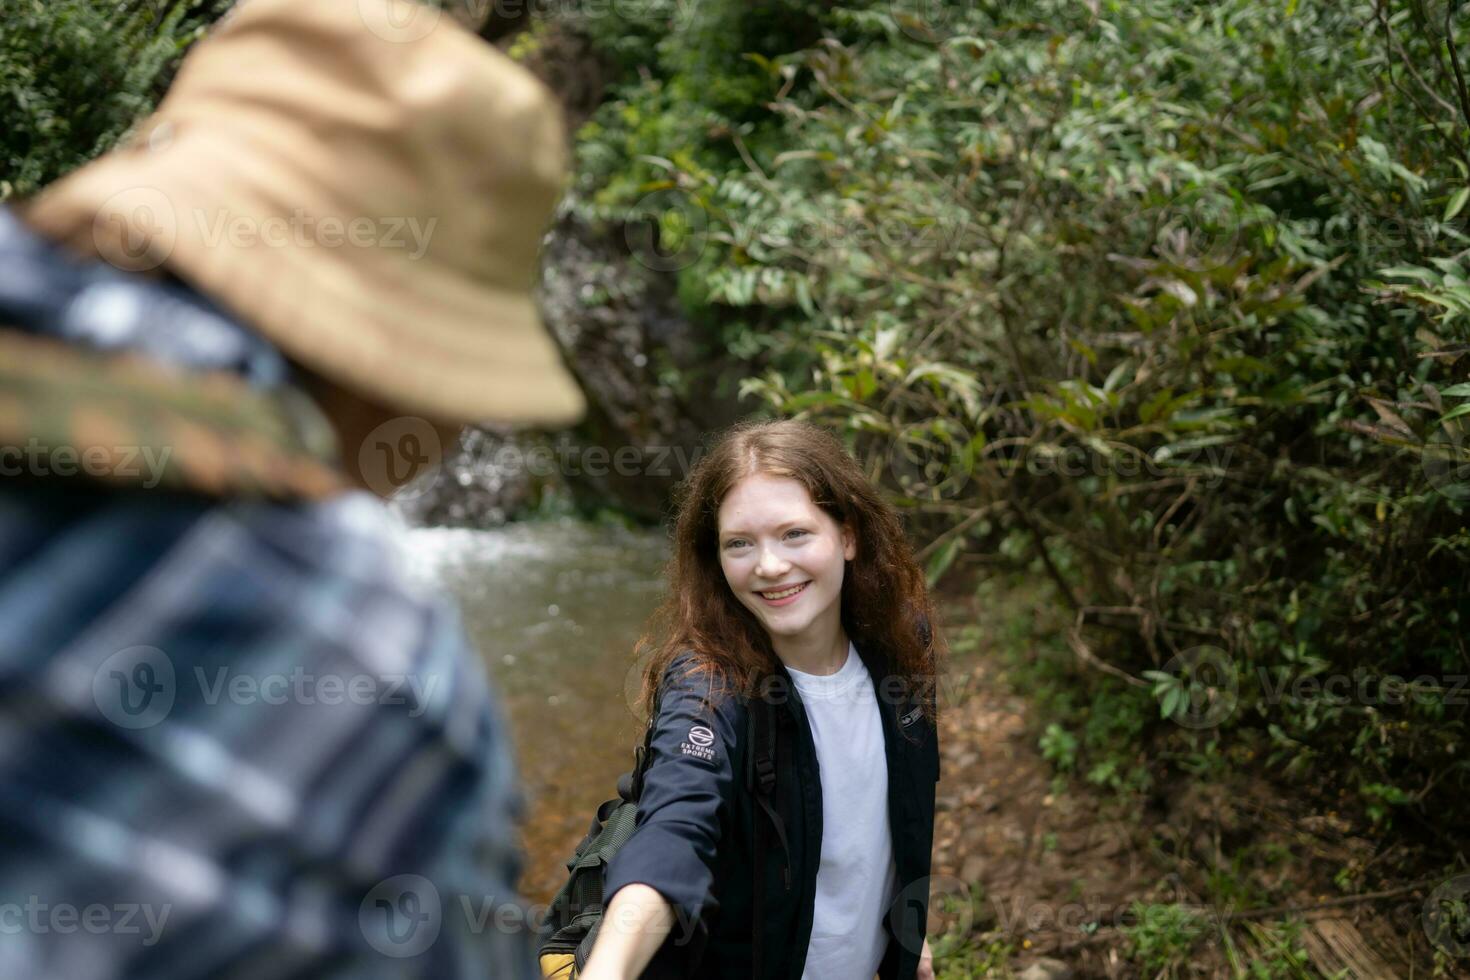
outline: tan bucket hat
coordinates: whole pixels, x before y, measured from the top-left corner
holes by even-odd
[[[553,426],[576,422],[586,403],[537,313],[532,293],[538,247],[565,179],[567,152],[560,106],[532,75],[440,11],[405,0],[248,0],[190,52],[165,100],[131,142],[47,188],[21,211],[28,223],[43,234],[131,271],[166,267],[250,324],[297,361],[388,406],[446,421],[495,421]]]

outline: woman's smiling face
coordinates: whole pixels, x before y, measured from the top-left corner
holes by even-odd
[[[793,479],[757,473],[743,478],[722,501],[718,514],[718,550],[725,579],[739,601],[753,613],[772,637],[799,638],[816,624],[840,623],[840,605],[845,563],[857,555],[853,534],[816,506],[803,485]],[[783,595],[798,586],[796,593]]]

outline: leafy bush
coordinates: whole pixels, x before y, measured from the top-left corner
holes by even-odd
[[[0,199],[27,194],[111,147],[137,118],[151,110],[162,93],[182,52],[230,5],[227,0],[0,0],[0,117],[6,122],[0,133]]]
[[[1464,266],[1470,102],[1463,80],[1470,12],[1428,0],[1266,4],[1249,0],[990,0],[948,5],[896,1],[814,9],[824,36],[804,46],[797,31],[743,59],[764,74],[765,88],[743,112],[689,60],[669,55],[714,12],[664,23],[640,70],[581,132],[581,197],[598,213],[651,216],[645,259],[678,275],[685,305],[753,364],[743,388],[775,413],[807,415],[840,427],[909,512],[935,579],[954,567],[1031,566],[1052,579],[1076,621],[1069,640],[1094,704],[1120,739],[1136,738],[1136,704],[1149,697],[1185,740],[1246,728],[1270,744],[1279,772],[1353,790],[1385,822],[1404,808],[1449,824],[1466,813],[1465,652],[1469,409],[1470,274]],[[700,57],[734,65],[749,36],[726,29]],[[1413,698],[1369,695],[1390,678],[1423,678]]]

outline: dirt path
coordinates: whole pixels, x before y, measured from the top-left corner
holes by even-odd
[[[942,716],[942,776],[939,786],[935,838],[933,904],[938,913],[930,934],[954,928],[980,938],[989,955],[964,963],[970,969],[996,973],[1006,965],[1019,971],[1048,957],[1060,957],[1079,967],[1106,950],[1092,941],[1091,923],[1111,924],[1116,913],[1150,890],[1157,873],[1144,858],[1137,823],[1108,813],[1102,802],[1076,790],[1054,794],[1050,765],[1040,756],[1024,699],[1010,692],[994,663],[981,658],[958,671]],[[1061,971],[1044,963],[1029,976],[1061,975]]]
[[[1251,774],[1236,774],[1229,785],[1182,779],[1129,808],[1078,779],[1059,781],[1037,745],[1044,725],[1023,693],[1015,691],[988,635],[976,650],[953,655],[949,683],[941,687],[942,773],[938,791],[930,930],[940,980],[987,976],[1043,980],[1149,977],[1357,978],[1470,976],[1470,958],[1435,961],[1421,913],[1428,888],[1366,902],[1332,884],[1344,868],[1362,875],[1352,891],[1367,894],[1392,883],[1391,865],[1411,865],[1402,853],[1334,810],[1322,812]],[[1154,964],[1173,956],[1171,966],[1146,968],[1149,958],[1118,928],[1138,923],[1135,903],[1208,910],[1199,940],[1171,952],[1168,924],[1161,925]],[[1246,914],[1208,907],[1203,896],[1239,888]],[[945,622],[975,622],[984,611],[946,603]],[[1304,915],[1255,916],[1261,905],[1312,909]],[[1384,877],[1368,874],[1376,864]]]

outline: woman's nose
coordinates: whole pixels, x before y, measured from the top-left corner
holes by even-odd
[[[764,548],[762,552],[756,570],[758,575],[765,578],[773,578],[781,576],[790,565],[770,548]]]

